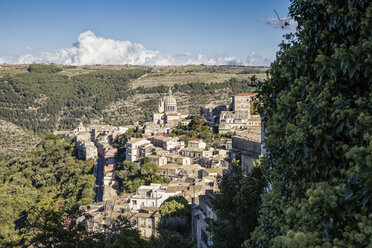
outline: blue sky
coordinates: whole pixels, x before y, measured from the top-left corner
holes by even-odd
[[[79,35],[89,30],[93,32],[95,36],[110,39],[137,43],[152,51],[158,51],[163,54],[176,54],[188,52],[195,55],[200,54],[207,56],[231,56],[242,58],[253,52],[269,58],[274,58],[282,37],[289,30],[284,30],[265,23],[264,19],[275,18],[274,8],[283,17],[288,16],[288,8],[290,4],[288,0],[240,0],[232,1],[206,0],[170,1],[156,0],[116,1],[110,0],[104,1],[36,0],[32,1],[14,0],[0,0],[0,57],[13,56],[18,56],[29,53],[36,54],[43,52],[53,52],[58,49],[71,47],[73,43],[77,41]]]

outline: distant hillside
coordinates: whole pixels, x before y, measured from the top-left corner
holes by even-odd
[[[0,119],[0,161],[5,160],[11,157],[18,155],[23,151],[31,148],[35,146],[40,140],[40,138],[30,131],[26,131],[11,123]]]
[[[228,104],[232,93],[255,91],[255,82],[250,82],[253,76],[259,79],[264,78],[267,67],[217,66],[158,66],[154,67],[136,66],[65,66],[55,65],[51,66],[39,65],[32,65],[30,69],[29,65],[0,65],[0,118],[37,133],[44,133],[59,129],[71,129],[77,126],[80,121],[87,123],[101,123],[117,125],[129,124],[139,120],[150,120],[152,111],[156,109],[159,99],[168,92],[168,87],[172,87],[174,94],[178,101],[180,110],[194,114],[198,114],[200,106],[210,102]]]

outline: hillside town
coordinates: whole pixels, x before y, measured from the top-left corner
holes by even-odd
[[[62,133],[75,140],[77,153],[80,159],[97,161],[94,171],[96,179],[94,203],[87,207],[82,207],[87,214],[79,219],[89,231],[100,232],[104,231],[105,226],[109,226],[117,219],[121,217],[129,217],[142,236],[148,238],[157,234],[157,226],[160,219],[159,208],[166,199],[173,196],[183,196],[192,207],[192,236],[198,247],[210,247],[211,243],[210,235],[207,230],[206,219],[215,216],[210,200],[218,190],[217,178],[227,171],[232,161],[239,161],[245,173],[249,173],[262,151],[261,136],[261,121],[260,116],[254,114],[253,109],[256,93],[242,93],[231,96],[231,105],[206,105],[200,109],[200,117],[204,120],[209,132],[216,130],[220,135],[225,135],[225,139],[216,146],[200,138],[190,137],[185,140],[174,134],[174,130],[191,124],[193,117],[177,111],[177,102],[170,88],[169,93],[160,100],[158,111],[153,113],[153,122],[136,123],[135,125],[118,127],[106,125],[91,125],[85,126],[81,123],[76,130]],[[115,175],[119,163],[134,163],[142,167],[144,161],[156,165],[158,169],[158,175],[168,180],[168,183],[151,183],[147,185],[141,185],[132,193],[120,192],[118,182]],[[131,137],[125,144],[125,149],[119,149],[114,144],[120,135],[124,135],[130,130],[134,130],[139,134],[135,137]]]

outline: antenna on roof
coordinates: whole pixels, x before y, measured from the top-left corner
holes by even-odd
[[[280,18],[276,10],[274,9],[275,14],[277,15],[278,19],[283,25],[281,25],[281,29],[282,27],[284,30],[285,26],[289,26],[290,24],[286,21],[285,20],[287,19],[282,19],[284,20],[280,19]]]

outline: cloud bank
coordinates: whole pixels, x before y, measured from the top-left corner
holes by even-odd
[[[282,19],[275,18],[271,18],[261,19],[266,25],[270,25],[276,28],[280,28],[288,30],[296,30],[298,24],[297,23],[293,18],[287,17],[285,18],[280,18]]]
[[[46,63],[52,63],[68,65],[92,65],[96,64],[107,65],[121,65],[125,64],[138,65],[179,65],[194,64],[217,65],[269,65],[273,60],[254,52],[250,53],[243,59],[238,58],[233,56],[229,57],[219,56],[207,56],[202,54],[194,55],[186,53],[172,55],[168,54],[163,54],[158,51],[146,49],[143,45],[134,43],[127,41],[114,40],[96,36],[91,30],[80,34],[77,41],[71,47],[59,49],[53,52],[42,52],[38,54],[30,53],[15,57],[0,57],[0,63],[17,64]]]

